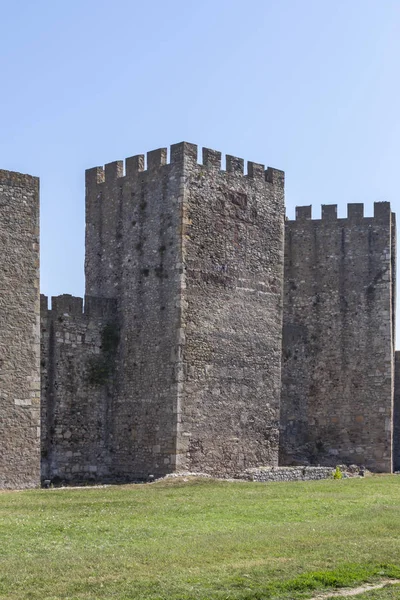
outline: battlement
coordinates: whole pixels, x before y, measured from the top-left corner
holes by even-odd
[[[117,180],[126,177],[134,177],[145,172],[171,165],[183,164],[194,167],[201,167],[213,171],[221,171],[233,175],[263,180],[270,184],[284,186],[284,172],[269,166],[266,170],[264,164],[247,161],[247,173],[244,172],[244,159],[229,155],[226,155],[224,170],[222,163],[222,153],[208,148],[201,148],[202,161],[198,163],[198,145],[183,142],[171,145],[169,153],[170,159],[168,163],[168,148],[161,148],[147,152],[146,158],[144,154],[128,157],[125,161],[125,165],[122,160],[111,162],[102,167],[96,167],[86,170],[86,185],[89,186],[113,183]]]
[[[28,174],[24,174],[17,172],[10,171],[4,170],[0,170],[0,185],[6,185],[18,187],[33,187],[39,189],[39,178]]]
[[[69,294],[64,294],[57,296],[51,296],[51,308],[49,308],[48,296],[41,294],[40,297],[40,306],[41,316],[52,314],[59,317],[64,316],[81,316],[84,314],[83,307],[83,298],[73,296]]]
[[[68,294],[51,297],[52,307],[50,310],[54,316],[68,316],[89,317],[103,318],[116,313],[117,305],[116,299],[89,296],[81,297],[76,297]],[[45,294],[40,294],[40,307],[42,315],[49,311],[48,298]]]
[[[347,218],[338,218],[337,213],[337,204],[327,205],[321,205],[321,219],[312,219],[312,206],[310,205],[296,207],[296,215],[295,220],[288,219],[289,222],[300,221],[298,222],[312,221],[316,222],[323,221],[338,221],[342,223],[345,221],[353,222],[358,220],[363,221],[374,219],[377,220],[388,220],[392,214],[391,209],[390,202],[374,202],[374,213],[373,217],[364,217],[364,204],[360,203],[351,203],[347,204]]]
[[[79,297],[75,297],[71,295],[67,294],[52,297],[52,310],[54,314],[59,315],[79,315],[79,316],[83,314],[83,298]]]
[[[48,296],[44,295],[45,294],[40,294],[40,310],[41,314],[45,313],[48,309]]]

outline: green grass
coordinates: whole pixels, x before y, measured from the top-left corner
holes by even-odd
[[[248,600],[309,598],[318,591],[353,585],[386,577],[400,577],[400,476],[381,476],[372,478],[265,484],[198,480],[187,481],[169,480],[150,485],[120,486],[96,489],[46,490],[0,493],[0,598],[10,600],[99,599]]]

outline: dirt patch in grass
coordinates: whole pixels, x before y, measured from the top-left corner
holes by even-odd
[[[326,593],[318,594],[309,600],[332,600],[336,598],[345,598],[347,597],[364,595],[364,593],[373,591],[380,590],[386,586],[396,585],[400,584],[400,579],[391,580],[387,579],[379,583],[373,584],[366,584],[359,586],[355,588],[348,589],[344,589],[334,593]]]

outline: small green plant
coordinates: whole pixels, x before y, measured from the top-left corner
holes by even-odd
[[[336,466],[333,476],[334,479],[342,479],[342,472],[339,466]]]

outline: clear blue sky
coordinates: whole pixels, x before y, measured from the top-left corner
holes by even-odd
[[[2,34],[0,38],[1,109],[0,168],[30,173],[41,177],[41,291],[52,296],[61,293],[83,294],[84,228],[84,169],[184,140],[286,170],[288,215],[293,216],[293,206],[312,203],[317,217],[321,203],[338,203],[340,216],[345,216],[346,202],[365,202],[367,215],[371,215],[374,201],[388,200],[399,213],[400,107],[400,0],[211,0],[155,0],[147,2],[132,0],[0,1]]]

